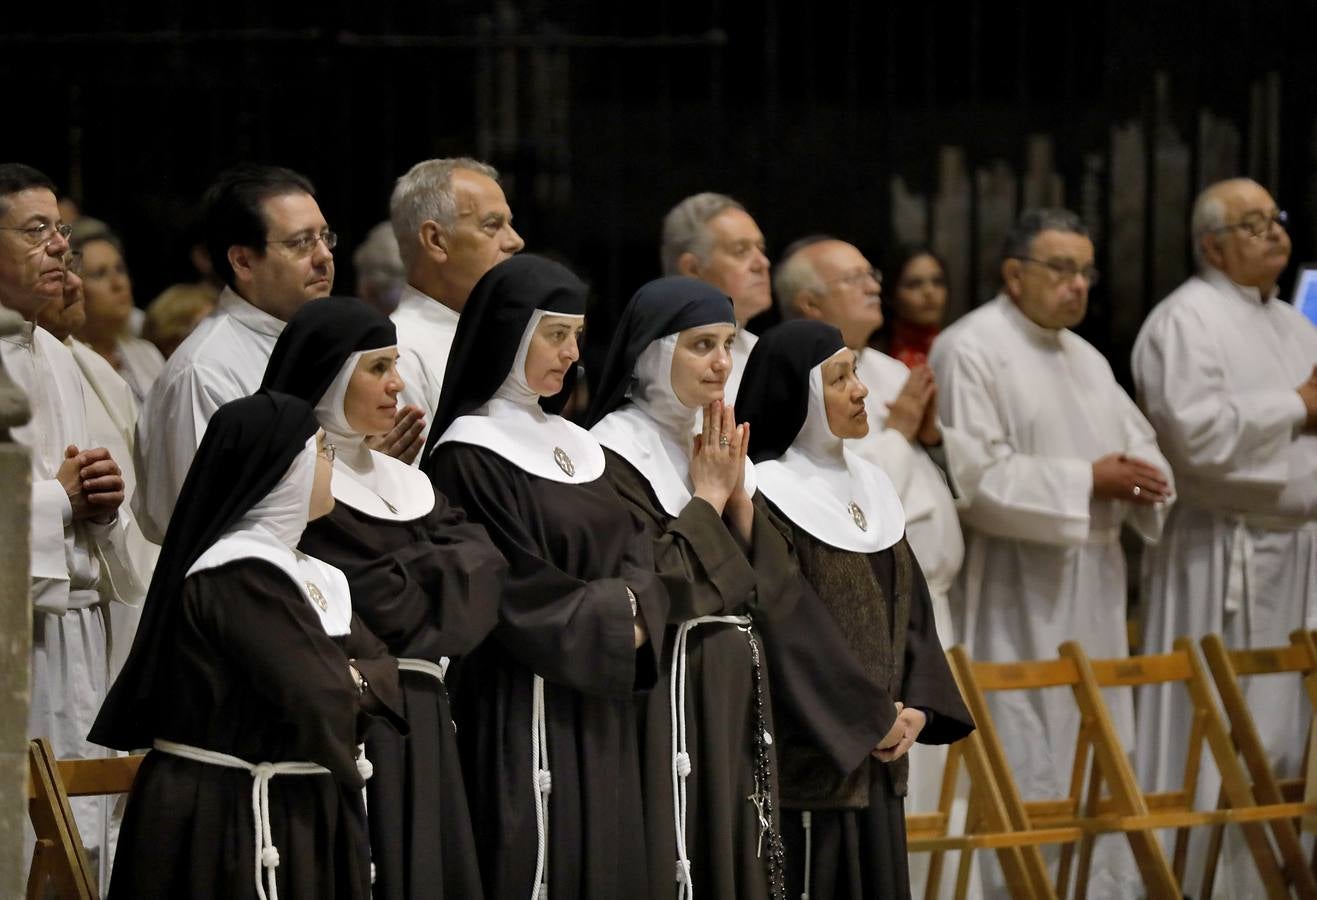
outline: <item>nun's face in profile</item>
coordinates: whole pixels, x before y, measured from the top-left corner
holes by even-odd
[[[317,434],[316,441],[317,452],[315,473],[311,493],[308,515],[308,521],[313,521],[326,515],[333,510],[335,503],[331,488],[334,452],[332,443],[327,440],[323,430]]]
[[[566,374],[580,357],[579,340],[584,328],[584,318],[576,316],[562,316],[546,315],[539,321],[529,343],[525,365],[525,376],[528,387],[542,397],[552,397],[562,390]]]
[[[861,438],[868,434],[869,428],[864,402],[868,392],[855,370],[855,354],[848,349],[824,362],[821,369],[825,407],[829,428],[834,435],[843,439]]]
[[[680,332],[673,355],[671,373],[671,386],[678,400],[687,408],[703,408],[716,401],[723,399],[725,386],[733,367],[731,348],[735,333],[735,325],[730,323],[701,326]]]
[[[385,434],[394,426],[397,409],[397,396],[405,388],[396,366],[398,355],[396,347],[388,347],[364,353],[359,360],[349,382],[344,401],[344,415],[354,432],[368,436]]]

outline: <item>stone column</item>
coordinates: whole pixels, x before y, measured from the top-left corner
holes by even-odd
[[[948,324],[972,308],[970,278],[970,258],[972,242],[971,223],[971,197],[973,188],[967,168],[965,149],[958,146],[944,146],[939,149],[938,168],[938,192],[933,201],[932,246],[945,262],[949,293],[945,319]]]
[[[0,493],[5,499],[0,502],[0,897],[25,897],[28,861],[23,855],[27,809],[26,790],[27,770],[27,725],[30,696],[29,660],[32,631],[29,574],[31,472],[28,449],[10,440],[9,429],[27,423],[31,412],[23,392],[11,381],[0,363]],[[18,332],[21,323],[18,314],[0,307],[0,337]]]

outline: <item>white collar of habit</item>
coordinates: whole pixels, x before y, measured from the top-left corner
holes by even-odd
[[[259,524],[223,536],[204,552],[188,570],[187,576],[243,559],[259,559],[274,565],[287,575],[316,614],[328,636],[341,636],[349,633],[352,612],[349,586],[343,573],[334,566],[290,548]]]
[[[546,413],[537,404],[529,405],[495,397],[472,414],[457,418],[439,439],[439,443],[455,442],[470,444],[490,450],[529,474],[557,482],[581,484],[594,481],[604,473],[605,461],[601,445],[590,433],[560,416]]]

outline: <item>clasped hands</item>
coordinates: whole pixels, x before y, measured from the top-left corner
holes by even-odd
[[[882,762],[888,763],[898,760],[910,750],[925,726],[927,721],[925,714],[920,710],[906,707],[899,700],[895,705],[897,712],[897,719],[887,734],[871,752],[872,756]]]
[[[74,521],[89,520],[98,524],[107,524],[115,519],[118,508],[124,500],[125,485],[119,465],[114,461],[105,447],[81,451],[73,444],[65,449],[65,457],[57,470],[56,478],[67,493]]]

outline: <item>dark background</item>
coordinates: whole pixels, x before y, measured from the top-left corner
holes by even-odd
[[[1119,280],[1098,286],[1084,333],[1108,352],[1121,376],[1134,327],[1161,292],[1188,271],[1189,250],[1157,249],[1155,147],[1160,134],[1178,135],[1190,148],[1190,200],[1205,172],[1194,144],[1204,110],[1235,125],[1241,135],[1238,171],[1262,179],[1291,213],[1296,263],[1314,258],[1316,99],[1310,0],[1197,3],[895,3],[852,0],[819,6],[798,3],[665,0],[640,4],[575,2],[509,4],[328,1],[314,4],[226,3],[182,8],[171,1],[102,8],[8,11],[0,46],[0,74],[7,96],[0,156],[39,166],[124,237],[140,306],[171,282],[194,278],[186,254],[195,202],[214,172],[240,159],[281,163],[311,176],[330,224],[339,232],[337,291],[352,290],[351,249],[382,218],[393,180],[419,159],[460,154],[480,156],[498,166],[528,250],[562,254],[594,284],[599,299],[591,322],[597,349],[633,289],[656,274],[660,217],[674,202],[697,190],[719,190],[740,198],[760,223],[773,254],[801,234],[825,230],[853,240],[876,262],[893,240],[892,177],[930,197],[938,193],[938,148],[962,146],[970,174],[997,159],[1023,174],[1027,135],[1050,134],[1067,204],[1078,207],[1086,154],[1108,155],[1114,126],[1138,124],[1149,144],[1142,258]],[[1106,167],[1089,214],[1104,272],[1130,263],[1109,252],[1111,169]],[[1261,143],[1257,83],[1270,77],[1279,85],[1278,142]],[[967,296],[953,299],[963,308],[982,302],[992,277],[972,245]]]

